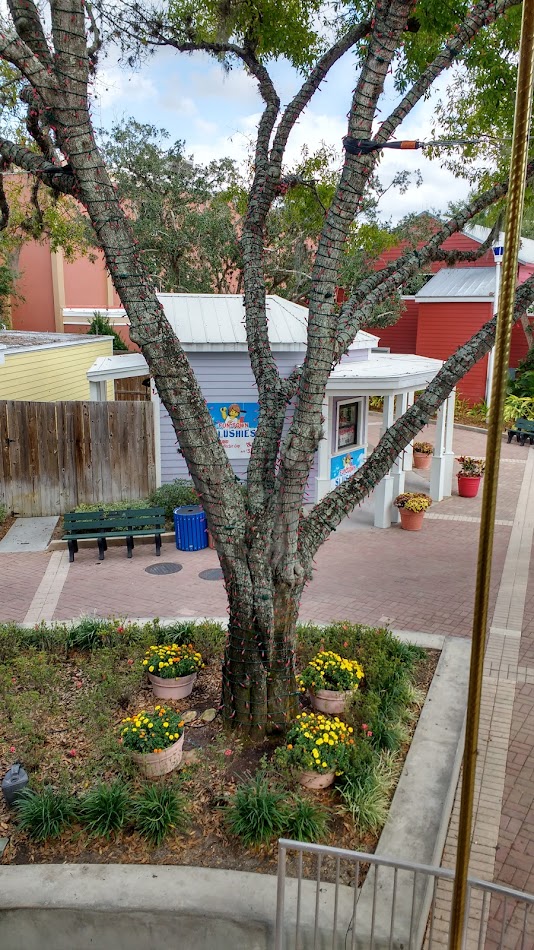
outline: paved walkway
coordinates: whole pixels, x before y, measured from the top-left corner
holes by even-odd
[[[531,555],[534,509],[534,448],[503,445],[495,539],[495,555],[491,589],[490,615],[493,619],[485,666],[482,727],[472,873],[534,892],[534,564]],[[342,523],[317,555],[313,580],[304,594],[300,618],[321,621],[344,618],[369,624],[388,623],[395,629],[458,636],[470,636],[481,499],[460,499],[456,494],[430,509],[421,534],[406,533],[398,527],[383,531],[374,529],[372,497]],[[85,614],[147,617],[226,616],[226,599],[222,582],[201,579],[200,573],[219,564],[212,549],[185,554],[168,543],[157,560],[152,545],[137,545],[130,561],[123,548],[110,547],[103,562],[98,562],[97,549],[81,549],[70,566],[66,552],[0,556],[0,619],[38,622],[42,619],[70,619]],[[455,430],[455,453],[485,456],[485,434]],[[486,907],[487,947],[493,950],[502,910],[494,900]],[[146,572],[149,566],[166,562],[183,566],[179,573],[155,576]],[[457,803],[443,861],[454,863]],[[424,475],[413,472],[406,487],[429,488]],[[515,950],[512,927],[506,949]],[[433,440],[432,426],[421,437]],[[525,948],[534,948],[534,932]],[[439,900],[448,901],[444,891]]]

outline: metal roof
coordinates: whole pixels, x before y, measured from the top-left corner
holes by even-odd
[[[463,267],[461,268],[442,268],[421,288],[415,296],[416,300],[420,302],[452,299],[457,300],[483,300],[492,301],[494,297],[495,283],[495,267]]]
[[[382,354],[372,353],[369,360],[337,365],[331,374],[327,383],[327,392],[331,394],[336,392],[353,391],[369,394],[393,393],[403,391],[412,391],[424,387],[433,380],[443,365],[443,361],[427,357],[408,354]]]
[[[185,349],[190,351],[247,350],[245,326],[245,314],[242,295],[186,294],[163,293],[158,295],[170,324]],[[293,350],[302,351],[306,345],[308,312],[307,308],[275,295],[267,295],[267,306],[269,339],[273,350]],[[360,330],[350,349],[369,349],[377,345],[379,338]]]
[[[534,264],[534,240],[522,237],[520,245],[520,249],[518,257],[519,262],[525,264]],[[462,233],[466,236],[482,244],[487,238],[491,229],[478,225],[472,225],[464,228]],[[499,235],[499,243],[504,244],[505,235],[502,231]]]
[[[61,346],[68,346],[84,344],[91,344],[103,340],[111,340],[112,337],[81,334],[0,330],[0,346],[4,355],[10,355],[21,350],[49,348]]]

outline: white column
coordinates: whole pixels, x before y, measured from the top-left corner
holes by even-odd
[[[332,399],[327,397],[323,402],[322,410],[323,420],[323,437],[319,443],[318,450],[318,473],[316,481],[316,500],[318,501],[328,493],[330,489],[330,467],[332,432],[331,427],[333,421],[332,416]]]
[[[396,459],[392,467],[393,485],[393,499],[399,494],[404,491],[405,481],[404,452],[402,452]],[[401,393],[396,395],[395,402],[395,420],[401,417],[407,409],[408,401],[408,393]],[[399,510],[392,505],[391,516],[392,523],[397,523],[401,520]]]
[[[413,467],[413,442],[410,442],[406,448],[404,454],[404,461],[403,466],[405,472],[412,471]],[[414,391],[412,391],[407,393],[407,400],[406,409],[412,406],[414,402]]]
[[[386,528],[391,526],[392,516],[392,509],[394,479],[389,472],[381,481],[375,489],[374,494],[375,511],[374,516],[374,527]],[[393,424],[394,418],[394,395],[384,395],[383,418],[381,430],[381,436]]]
[[[92,401],[107,401],[107,381],[95,381],[89,380],[89,399]]]
[[[450,497],[452,493],[453,476],[455,455],[453,448],[454,424],[455,404],[456,392],[454,389],[447,400],[447,405],[445,429],[445,445],[444,462],[443,489],[445,497]]]
[[[441,501],[444,497],[445,493],[444,489],[445,481],[445,434],[447,414],[448,399],[439,407],[437,418],[434,456],[432,461],[430,481],[430,495],[433,501]]]

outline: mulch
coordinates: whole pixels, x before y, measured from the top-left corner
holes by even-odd
[[[277,861],[277,843],[247,849],[228,832],[225,819],[227,805],[238,784],[255,771],[264,755],[269,758],[278,743],[271,738],[257,744],[246,742],[225,731],[218,715],[212,723],[204,723],[199,719],[186,726],[184,757],[187,762],[181,770],[179,785],[190,803],[190,825],[185,833],[169,836],[160,848],[153,847],[135,831],[128,830],[107,840],[91,838],[79,825],[70,826],[59,838],[37,844],[17,830],[13,814],[1,800],[0,805],[0,836],[11,838],[0,863],[5,864],[49,863],[108,863],[171,864],[242,870],[276,875]],[[331,816],[330,831],[325,844],[372,853],[379,839],[372,835],[358,836],[351,818],[342,810],[340,796],[333,788],[320,792],[303,792],[327,808]],[[72,794],[80,794],[85,790],[79,778],[80,759],[91,752],[85,749],[80,730],[65,728],[65,723],[57,722],[47,734],[50,747],[49,765],[40,777],[54,784],[54,761],[68,761],[69,751],[75,748],[76,758],[72,760]],[[220,699],[220,668],[215,662],[200,673],[192,696],[180,701],[165,703],[182,712],[194,708],[198,714],[209,708],[218,708]],[[417,685],[427,691],[439,658],[439,651],[428,651],[428,657],[419,667]],[[118,720],[135,709],[150,708],[154,702],[150,688],[142,687],[127,710],[121,711]],[[77,685],[83,675],[74,657],[66,662],[71,665],[65,702],[80,689]],[[323,880],[335,880],[335,868],[327,863],[322,866]],[[305,859],[304,876],[314,876],[315,860]],[[12,763],[0,757],[1,776]],[[110,781],[116,776],[103,770],[102,780]],[[176,781],[177,772],[156,781]],[[403,761],[410,747],[408,742],[401,752]],[[367,867],[361,867],[361,876],[365,875]],[[343,883],[352,883],[348,877]]]

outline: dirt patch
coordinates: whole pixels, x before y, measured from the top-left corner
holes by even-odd
[[[17,516],[9,515],[0,525],[0,540],[2,540],[15,522]]]
[[[263,847],[245,849],[239,840],[228,833],[225,816],[228,803],[238,784],[255,771],[264,755],[269,759],[280,740],[268,739],[259,744],[246,743],[224,730],[219,715],[212,723],[203,723],[199,716],[205,709],[218,708],[220,697],[220,671],[218,663],[213,663],[201,673],[191,698],[166,704],[181,712],[194,709],[198,718],[186,726],[183,763],[181,769],[158,781],[177,784],[188,799],[191,820],[187,833],[169,837],[161,847],[155,848],[134,831],[123,832],[110,840],[92,838],[78,825],[71,826],[57,839],[38,844],[17,831],[13,813],[1,802],[0,807],[0,835],[11,838],[2,858],[2,864],[51,863],[102,863],[175,864],[240,870],[276,874],[277,842]],[[91,687],[86,674],[86,657],[58,658],[58,676],[53,688],[59,691],[60,714],[51,714],[44,724],[46,753],[39,766],[39,776],[42,781],[57,784],[59,766],[64,777],[67,768],[69,790],[76,796],[81,795],[94,780],[111,781],[121,773],[120,763],[102,760],[89,780],[83,764],[94,755],[90,737],[83,732],[83,705]],[[341,806],[341,798],[334,788],[318,793],[306,793],[329,810],[331,818],[326,844],[373,853],[378,840],[374,835],[358,835],[351,819]],[[153,706],[152,690],[143,685],[126,699],[116,721],[136,710]],[[440,655],[439,651],[431,650],[417,670],[416,685],[426,696]],[[0,759],[1,776],[16,757],[4,744],[5,753]],[[335,880],[335,867],[327,862],[322,871],[323,880]],[[315,860],[305,859],[304,874],[314,876]],[[134,792],[142,786],[142,780],[134,776],[130,784]],[[402,763],[410,747],[408,741],[399,753]],[[354,883],[347,868],[344,883]],[[360,873],[363,878],[367,868],[362,867]]]

